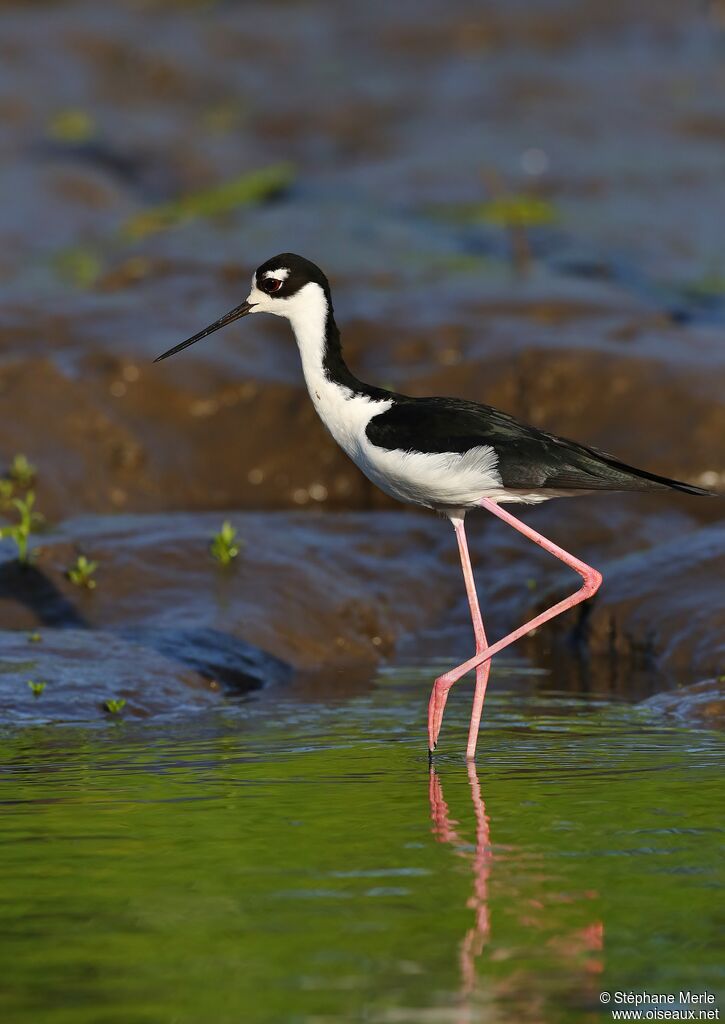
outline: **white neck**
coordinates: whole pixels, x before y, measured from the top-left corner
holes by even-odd
[[[329,311],[328,303],[323,289],[315,283],[308,283],[290,298],[283,314],[290,320],[298,345],[307,389],[321,419],[334,438],[354,461],[359,462],[365,427],[373,413],[389,407],[390,401],[375,402],[355,388],[356,383],[340,359],[336,367],[338,373],[345,370],[341,380],[331,377],[325,365],[327,320]]]
[[[321,287],[313,282],[307,284],[287,300],[285,314],[291,323],[299,349],[305,381],[313,401],[317,404],[315,391],[319,392],[321,387],[330,383],[326,378],[323,365],[325,350],[325,333],[328,310],[327,299]]]

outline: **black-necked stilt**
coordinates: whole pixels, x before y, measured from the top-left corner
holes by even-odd
[[[466,755],[473,758],[492,656],[539,626],[594,594],[602,582],[599,572],[567,552],[500,507],[502,503],[537,503],[551,498],[603,491],[645,491],[673,489],[697,495],[710,494],[705,489],[639,470],[597,450],[541,431],[489,406],[452,398],[412,398],[358,381],[344,361],[327,278],[316,265],[304,258],[287,252],[268,260],[255,271],[248,299],[202,331],[161,355],[156,361],[169,357],[246,314],[266,312],[288,318],[295,333],[307,388],[318,413],[335,440],[370,480],[395,499],[445,513],[455,529],[474,631],[476,653],[472,658],[436,679],[430,698],[428,717],[429,750],[436,748],[449,688],[467,672],[476,669],[476,684]],[[476,507],[485,508],[576,571],[583,579],[582,587],[492,645],[488,644],[479,608],[464,528],[465,512]]]

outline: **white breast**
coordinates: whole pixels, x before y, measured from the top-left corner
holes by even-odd
[[[474,506],[481,497],[497,495],[502,489],[501,477],[497,470],[496,452],[489,446],[476,447],[463,454],[410,452],[377,448],[366,439],[364,450],[364,463],[359,466],[383,491],[400,500],[433,508],[465,508]]]
[[[471,507],[483,496],[497,497],[503,489],[495,451],[489,446],[480,446],[463,454],[410,452],[382,449],[371,444],[365,433],[368,424],[373,417],[386,411],[393,405],[393,399],[374,399],[358,394],[328,378],[323,365],[326,307],[324,295],[318,285],[310,284],[301,289],[289,302],[289,316],[298,342],[306,384],[315,408],[332,436],[363,473],[384,492],[399,500],[432,508]]]

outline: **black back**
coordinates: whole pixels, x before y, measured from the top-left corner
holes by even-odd
[[[515,490],[645,490],[671,488],[701,495],[710,493],[704,489],[634,468],[599,450],[564,439],[519,422],[510,415],[485,405],[453,398],[431,398],[419,399],[396,396],[396,401],[389,410],[373,418],[367,426],[366,435],[372,444],[386,449],[462,454],[474,447],[491,446],[497,454],[499,469],[504,487]]]

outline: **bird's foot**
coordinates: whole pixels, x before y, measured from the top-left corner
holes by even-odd
[[[442,724],[443,716],[449,691],[455,680],[448,680],[447,673],[436,679],[431,692],[428,709],[428,737],[429,753],[433,753],[436,748]]]
[[[450,670],[436,679],[432,689],[428,709],[428,736],[429,756],[433,754],[437,745],[449,692],[451,688],[462,676],[461,670],[467,668],[468,663]],[[490,668],[490,660],[486,660],[476,666],[476,691],[466,754],[467,759],[473,759],[475,755],[478,731]],[[476,658],[486,655],[487,649],[484,643],[477,645]]]

